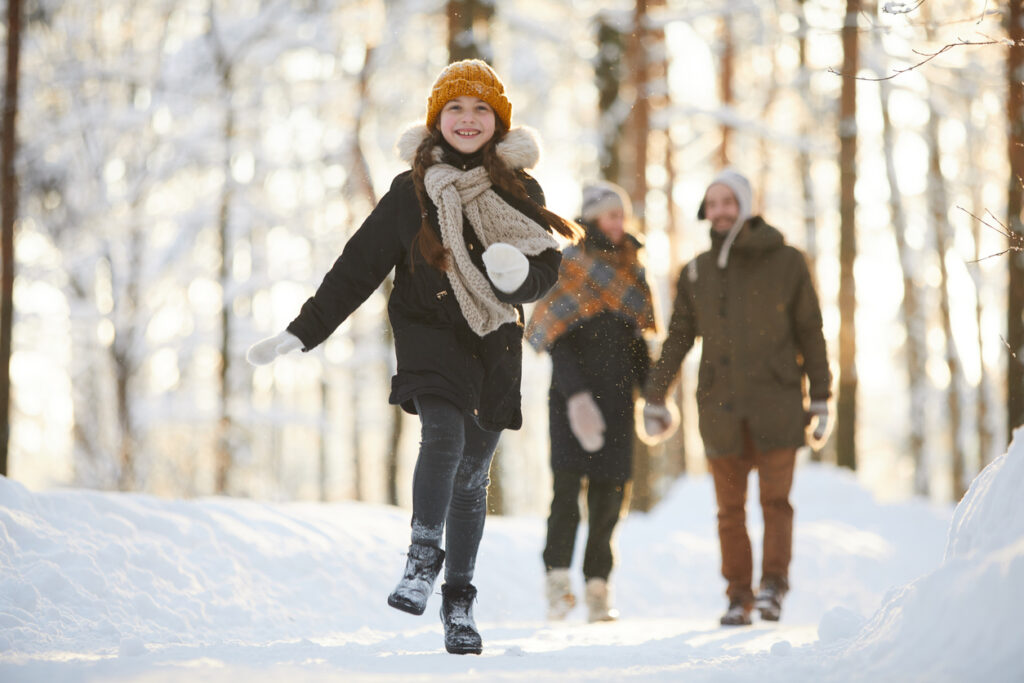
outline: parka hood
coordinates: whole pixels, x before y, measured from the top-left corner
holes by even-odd
[[[769,251],[783,246],[785,242],[783,234],[776,228],[766,223],[761,216],[754,216],[747,220],[738,230],[730,246],[731,252],[748,253]],[[710,233],[714,249],[721,250],[729,235],[719,233],[712,229]]]
[[[498,155],[513,169],[528,169],[536,166],[540,158],[540,148],[539,135],[531,128],[524,126],[517,126],[508,131],[497,146]],[[424,125],[416,124],[403,131],[396,144],[398,155],[405,162],[412,164],[417,149],[424,139],[430,135],[430,130]],[[438,145],[434,150],[435,160],[440,161],[445,151]]]

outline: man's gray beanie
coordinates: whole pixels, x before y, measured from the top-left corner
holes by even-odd
[[[726,268],[730,249],[741,227],[752,216],[752,190],[749,180],[739,172],[731,168],[725,168],[709,183],[708,188],[716,184],[721,184],[729,188],[735,197],[739,208],[737,220],[727,233],[720,252],[717,264],[719,268]],[[705,203],[702,199],[697,216],[700,220],[705,220]]]

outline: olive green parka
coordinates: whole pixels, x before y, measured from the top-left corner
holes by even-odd
[[[708,458],[740,454],[742,446],[741,422],[746,420],[756,447],[761,451],[801,447],[805,442],[804,376],[808,378],[807,389],[811,401],[830,398],[831,376],[823,333],[821,311],[805,256],[800,250],[786,244],[781,233],[757,215],[744,223],[730,249],[724,269],[717,264],[724,237],[712,230],[712,248],[696,257],[680,273],[668,334],[648,382],[646,393],[648,401],[662,402],[680,369],[683,359],[699,336],[703,341],[698,375],[697,400],[700,431]]]

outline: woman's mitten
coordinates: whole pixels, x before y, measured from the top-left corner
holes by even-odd
[[[571,396],[567,401],[568,417],[570,428],[582,447],[588,452],[595,452],[601,449],[604,444],[605,421],[597,404],[590,392],[582,391]]]

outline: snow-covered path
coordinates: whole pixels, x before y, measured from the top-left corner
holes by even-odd
[[[477,620],[486,643],[483,656],[456,657],[444,653],[435,595],[422,618],[390,610],[383,601],[401,571],[408,534],[408,512],[400,509],[362,504],[272,504],[230,499],[167,501],[145,496],[76,491],[31,492],[15,482],[0,478],[0,681],[243,681],[638,680],[734,681],[965,680],[967,670],[985,674],[984,680],[1024,680],[1015,621],[1024,605],[1024,511],[1018,494],[1024,484],[1024,443],[984,472],[956,512],[919,501],[880,505],[848,473],[809,464],[799,467],[794,493],[797,520],[791,594],[781,623],[729,629],[717,625],[723,602],[710,484],[705,476],[681,480],[653,512],[629,516],[620,527],[614,585],[622,619],[614,624],[585,624],[581,608],[565,623],[551,625],[543,620],[541,549],[545,521],[540,518],[489,518],[477,568]],[[752,504],[750,526],[755,540],[760,535],[759,508]],[[951,518],[957,541],[944,561]]]

